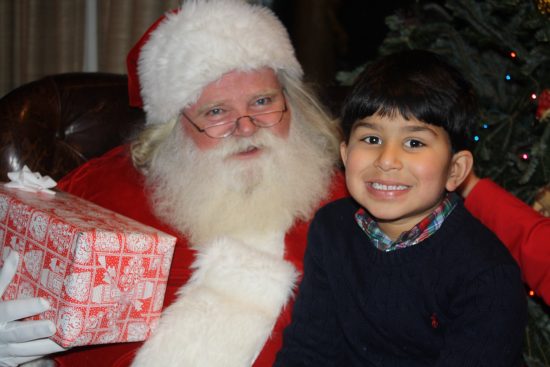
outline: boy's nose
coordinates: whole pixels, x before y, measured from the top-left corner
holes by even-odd
[[[386,145],[381,148],[380,153],[378,157],[374,163],[375,167],[381,170],[386,171],[397,169],[401,169],[402,165],[399,154],[399,148],[392,145]]]

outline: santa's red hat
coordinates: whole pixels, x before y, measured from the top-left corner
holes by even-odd
[[[269,8],[249,4],[241,0],[188,0],[183,3],[181,9],[167,13],[151,26],[132,49],[127,58],[130,105],[143,107],[147,116],[147,124],[164,123],[177,116],[183,108],[195,102],[204,87],[232,70],[241,70],[245,71],[268,67],[278,72],[284,72],[295,79],[301,79],[303,75],[302,69],[295,56],[294,50],[285,27]]]

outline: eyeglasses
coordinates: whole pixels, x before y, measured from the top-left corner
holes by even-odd
[[[286,101],[283,94],[283,109],[279,109],[271,111],[255,113],[238,117],[230,117],[226,120],[222,121],[211,121],[206,118],[203,119],[204,123],[202,128],[181,110],[181,115],[185,117],[200,133],[205,133],[208,137],[220,139],[231,136],[236,130],[241,119],[248,118],[256,127],[263,128],[269,128],[281,122],[284,114],[287,110]]]

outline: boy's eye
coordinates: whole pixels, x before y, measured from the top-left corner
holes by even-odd
[[[410,139],[405,142],[405,146],[409,148],[419,148],[425,146],[425,144],[418,140],[414,139]]]
[[[367,136],[361,139],[368,144],[381,144],[381,140],[379,137],[375,136]]]

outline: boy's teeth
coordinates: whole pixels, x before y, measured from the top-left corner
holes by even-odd
[[[393,191],[399,190],[403,190],[407,189],[407,186],[401,185],[385,185],[378,183],[373,182],[371,185],[374,189],[380,190]]]

